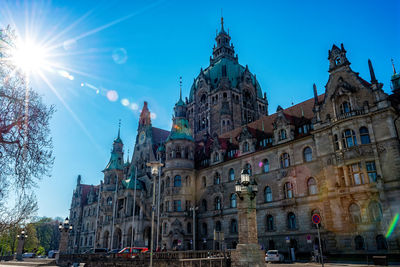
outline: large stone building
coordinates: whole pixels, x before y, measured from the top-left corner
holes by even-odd
[[[149,246],[151,228],[152,186],[156,185],[156,198],[159,202],[158,246],[191,250],[194,224],[197,249],[234,248],[238,242],[237,199],[234,193],[234,185],[242,169],[247,168],[258,183],[257,214],[259,243],[266,249],[274,248],[287,251],[288,246],[299,252],[311,251],[313,245],[306,242],[309,235],[314,246],[318,243],[316,227],[311,223],[311,215],[317,213],[322,217],[321,228],[323,248],[332,253],[358,253],[366,250],[399,253],[400,238],[398,231],[387,235],[391,221],[400,211],[400,150],[399,141],[400,75],[393,69],[391,96],[386,94],[375,77],[371,62],[368,61],[371,79],[367,82],[351,69],[345,48],[334,45],[329,52],[329,75],[324,94],[318,95],[314,84],[314,95],[311,99],[285,109],[279,107],[274,114],[268,115],[268,103],[254,74],[240,64],[229,35],[221,25],[209,66],[195,78],[188,98],[184,101],[181,96],[175,106],[172,130],[167,131],[152,126],[146,101],[141,112],[133,156],[125,160],[120,132],[114,141],[110,160],[103,171],[104,179],[96,186],[82,184],[80,176],[73,194],[69,220],[75,226],[69,240],[69,251],[82,252],[94,247],[119,248],[132,245],[132,240],[136,246]],[[165,164],[161,171],[160,182],[155,184],[146,163],[152,161],[161,161]]]

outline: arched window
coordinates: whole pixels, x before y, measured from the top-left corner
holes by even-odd
[[[206,177],[203,176],[202,179],[204,189],[207,185],[206,178]]]
[[[296,228],[296,217],[294,213],[293,212],[289,212],[291,213],[288,213],[287,220],[288,229],[291,230],[295,230]]]
[[[382,210],[381,206],[378,202],[374,201],[371,201],[368,207],[369,218],[371,222],[378,222],[382,220]]]
[[[265,186],[264,193],[264,198],[265,202],[272,202],[272,191],[270,187],[268,185],[266,188]]]
[[[294,194],[293,193],[293,187],[292,183],[288,182],[287,181],[284,185],[284,190],[286,200],[287,199],[289,199],[293,198]]]
[[[344,101],[340,106],[340,113],[342,114],[349,113],[351,109],[350,110],[350,106],[348,102],[346,101]]]
[[[236,208],[237,206],[237,198],[235,193],[233,193],[232,195],[231,193],[230,200],[230,205],[232,208]]]
[[[112,204],[112,197],[108,197],[107,200],[107,205],[111,206]]]
[[[234,181],[235,179],[235,173],[233,168],[232,167],[229,171],[229,181]]]
[[[288,153],[283,153],[280,157],[280,164],[281,168],[288,168],[290,165],[290,158]]]
[[[272,215],[267,215],[266,220],[266,231],[273,231],[274,229],[274,219]]]
[[[357,224],[361,222],[361,213],[360,209],[358,205],[353,203],[349,207],[349,211],[351,222]]]
[[[202,223],[202,233],[205,237],[206,236],[208,232],[208,228],[206,223]]]
[[[370,139],[369,132],[367,127],[361,127],[359,130],[360,134],[361,144],[370,144]]]
[[[357,145],[357,142],[355,132],[353,130],[347,129],[342,134],[343,146],[346,148],[350,148]]]
[[[179,146],[177,148],[176,146],[175,153],[175,157],[177,158],[181,158],[181,150]]]
[[[234,219],[232,219],[230,225],[230,233],[237,233],[238,231],[238,225],[236,220]]]
[[[388,248],[386,238],[382,235],[377,235],[376,238],[377,249],[380,250],[387,250]]]
[[[167,188],[170,187],[170,177],[167,177],[166,182],[166,186]]]
[[[192,233],[192,226],[191,222],[188,222],[187,225],[187,232],[188,234]]]
[[[305,163],[306,162],[308,162],[312,161],[312,149],[310,147],[306,147],[303,151],[303,155]]]
[[[282,129],[279,131],[279,138],[280,142],[282,140],[288,139],[287,138],[286,130]]]
[[[249,146],[248,142],[244,142],[243,145],[243,152],[248,152],[249,150]]]
[[[364,240],[362,236],[358,235],[359,236],[356,236],[354,240],[355,242],[355,249],[358,250],[364,250]]]
[[[317,185],[315,179],[311,177],[312,178],[309,178],[307,182],[308,190],[309,195],[314,195],[318,193]]]
[[[220,221],[217,221],[215,225],[215,228],[216,232],[221,232],[222,228],[221,223]]]
[[[264,173],[268,173],[269,171],[269,163],[268,159],[264,159],[262,162],[262,166],[263,170]]]
[[[219,185],[221,182],[221,177],[219,173],[217,171],[214,176],[214,183],[215,185]]]
[[[189,187],[191,182],[190,179],[189,175],[188,177],[187,175],[185,178],[185,186]]]
[[[206,199],[203,199],[202,202],[202,207],[204,211],[207,211],[207,203]]]
[[[214,201],[215,210],[221,210],[221,198],[218,196],[217,196]]]
[[[180,175],[176,175],[174,178],[174,187],[181,187],[182,185],[181,177]]]
[[[245,169],[250,173],[248,174],[252,175],[252,166],[248,163],[246,163],[244,167],[244,169]]]

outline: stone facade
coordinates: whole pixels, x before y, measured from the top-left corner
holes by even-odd
[[[114,140],[110,161],[103,171],[105,177],[98,186],[83,185],[79,179],[73,195],[70,216],[74,229],[70,234],[69,251],[82,252],[92,247],[120,248],[131,245],[133,240],[135,246],[150,246],[152,186],[156,186],[156,195],[160,215],[158,244],[167,248],[192,249],[193,226],[195,226],[196,249],[213,249],[235,248],[238,242],[238,226],[237,201],[233,187],[243,168],[248,168],[258,184],[259,193],[256,198],[258,241],[263,248],[287,251],[290,246],[297,252],[310,252],[318,243],[316,227],[311,223],[311,214],[318,213],[322,217],[321,234],[323,250],[333,253],[362,253],[369,251],[399,253],[400,237],[397,231],[386,237],[386,233],[393,218],[400,210],[400,154],[399,131],[400,76],[395,70],[392,79],[393,94],[389,95],[382,90],[383,85],[376,80],[370,60],[371,82],[367,82],[351,69],[345,48],[334,45],[329,52],[329,76],[324,95],[318,95],[314,85],[314,98],[285,109],[278,107],[276,113],[268,115],[268,103],[254,75],[250,73],[249,68],[241,66],[222,24],[209,66],[195,79],[188,99],[184,101],[180,98],[174,109],[175,114],[171,131],[166,131],[152,126],[149,111],[146,102],[141,113],[133,156],[124,161],[123,145],[120,135]],[[146,164],[150,161],[160,161],[164,163],[159,183],[155,183]],[[306,236],[311,236],[312,244],[307,243]],[[195,212],[195,222],[193,222],[193,208]]]

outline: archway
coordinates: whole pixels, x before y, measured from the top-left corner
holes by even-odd
[[[112,249],[120,249],[122,246],[122,232],[120,228],[116,228],[114,231],[113,242]]]

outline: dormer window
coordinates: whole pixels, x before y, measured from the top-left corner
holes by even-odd
[[[336,65],[340,65],[341,63],[341,58],[340,57],[336,57],[335,60]]]
[[[279,138],[280,142],[282,140],[288,139],[287,138],[286,130],[282,129],[279,131]]]
[[[219,160],[219,154],[217,151],[214,155],[214,162],[218,162]]]
[[[344,101],[340,106],[340,110],[341,114],[349,113],[351,109],[350,108],[350,104],[346,101]]]

